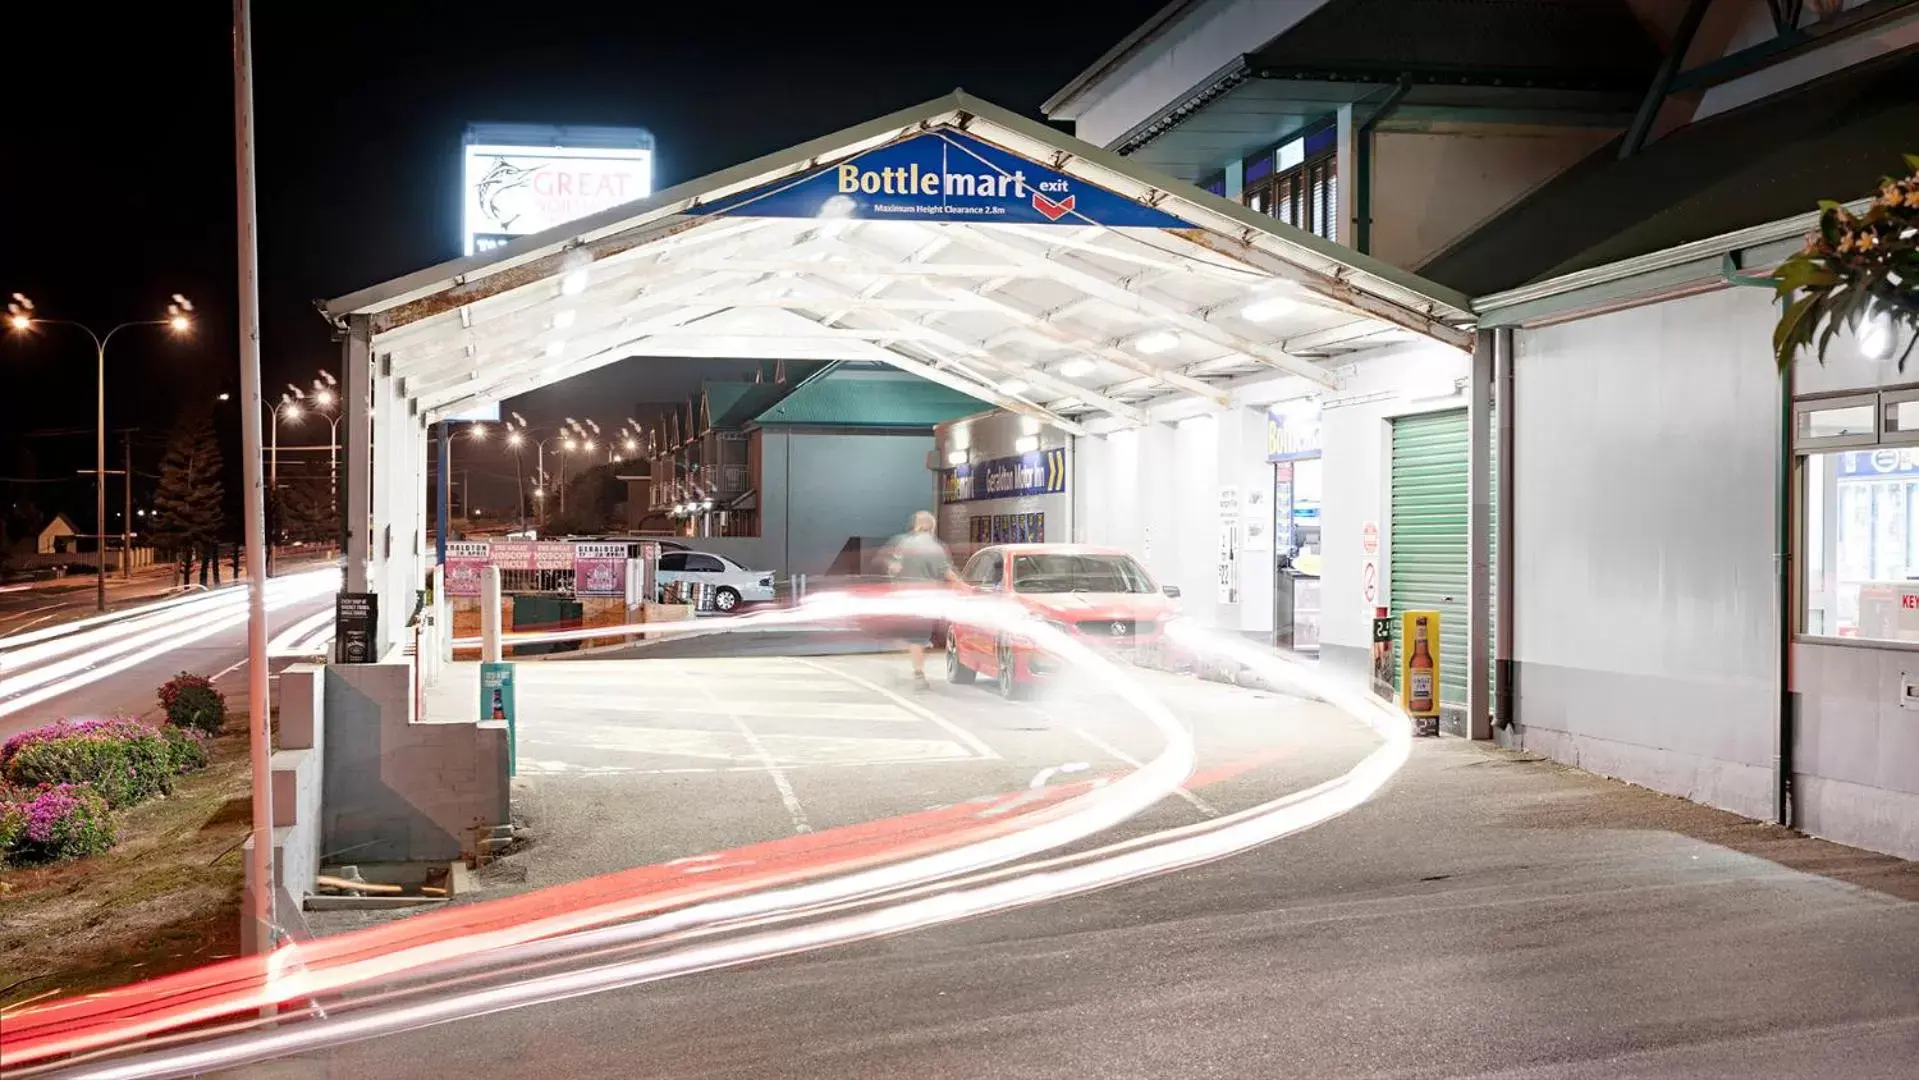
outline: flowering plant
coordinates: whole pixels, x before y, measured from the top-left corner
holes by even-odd
[[[104,721],[61,722],[15,738],[25,742],[16,747],[9,743],[3,773],[6,781],[28,787],[44,785],[88,784],[114,808],[124,808],[171,791],[175,769],[173,752],[158,730],[133,719],[117,718]]]
[[[1806,237],[1803,249],[1781,263],[1771,276],[1778,297],[1786,303],[1775,329],[1773,344],[1782,371],[1817,336],[1816,353],[1823,364],[1827,347],[1841,327],[1857,332],[1865,322],[1872,334],[1884,334],[1884,356],[1895,346],[1897,329],[1903,326],[1911,337],[1897,364],[1901,371],[1919,339],[1919,154],[1904,158],[1912,174],[1902,178],[1885,178],[1868,208],[1856,214],[1837,202],[1823,201],[1817,230]]]
[[[41,786],[24,799],[0,808],[0,836],[9,831],[8,820],[18,827],[1,857],[16,864],[57,861],[100,853],[111,848],[116,838],[106,798],[86,784],[59,784]]]
[[[117,716],[89,718],[78,720],[61,719],[54,723],[19,733],[0,745],[0,774],[4,774],[11,762],[26,748],[43,743],[83,736],[132,737],[152,734],[154,729],[134,718]]]
[[[214,688],[208,677],[183,671],[163,685],[159,691],[159,703],[165,711],[170,723],[185,728],[194,728],[210,733],[217,733],[225,720],[226,704],[224,695]]]
[[[8,863],[10,854],[14,849],[25,832],[27,823],[27,813],[24,807],[9,799],[5,790],[0,790],[0,869],[4,869]]]
[[[197,730],[169,727],[163,730],[131,718],[115,717],[73,721],[65,720],[19,734],[0,747],[0,779],[25,788],[62,784],[88,784],[115,808],[127,807],[172,790],[174,775],[204,767],[210,760],[209,738]]]

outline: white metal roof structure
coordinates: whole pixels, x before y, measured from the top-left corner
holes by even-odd
[[[1420,337],[1470,349],[1473,318],[1467,298],[959,92],[670,189],[581,221],[320,304],[322,313],[371,356],[415,417],[431,421],[635,356],[879,360],[1082,435],[1089,417],[1144,424],[1146,404],[1183,394],[1225,403],[1232,379],[1280,371],[1329,389],[1338,385],[1325,360]]]

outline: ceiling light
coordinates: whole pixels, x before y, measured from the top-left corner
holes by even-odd
[[[966,464],[968,457],[968,452],[963,449],[956,449],[948,452],[946,456],[947,463],[952,466],[958,466]]]
[[[998,388],[1003,394],[1014,395],[1024,393],[1028,388],[1028,384],[1022,380],[1015,378],[1006,380],[1000,383]]]
[[[576,312],[572,309],[565,309],[554,314],[551,325],[556,329],[566,329],[573,324],[576,318]]]
[[[1014,447],[1017,453],[1025,454],[1037,451],[1040,442],[1036,436],[1028,435],[1017,438],[1014,443]]]
[[[1158,330],[1143,334],[1134,340],[1133,346],[1136,351],[1144,355],[1153,355],[1169,351],[1179,346],[1179,337],[1170,331]]]
[[[1024,434],[1035,435],[1040,431],[1040,421],[1033,417],[1028,416],[1021,419],[1021,429]]]
[[[1291,312],[1297,305],[1293,299],[1283,296],[1269,296],[1256,301],[1242,309],[1241,316],[1253,322],[1267,322]]]
[[[566,345],[564,338],[550,342],[545,349],[546,355],[550,358],[557,358],[563,353]]]
[[[583,268],[569,272],[562,277],[560,286],[562,294],[570,296],[577,295],[584,291],[588,283],[588,272]]]
[[[1067,361],[1059,367],[1059,374],[1070,378],[1082,376],[1091,373],[1096,367],[1095,363],[1090,359],[1082,357]]]

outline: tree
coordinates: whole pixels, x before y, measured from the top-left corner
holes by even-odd
[[[591,535],[607,531],[617,506],[625,497],[624,482],[617,480],[615,466],[608,464],[592,467],[571,478],[567,485],[564,511],[550,511],[544,532],[548,534]]]
[[[155,500],[158,546],[181,566],[184,581],[190,581],[195,558],[199,558],[201,584],[207,584],[211,561],[216,561],[223,522],[222,458],[210,413],[196,411],[181,418],[171,434],[163,460]]]
[[[339,531],[339,515],[335,506],[329,478],[325,475],[300,475],[282,479],[277,504],[277,525],[281,539],[286,542],[319,543],[335,540]]]
[[[1911,337],[1897,361],[1900,372],[1919,344],[1919,154],[1904,158],[1911,175],[1884,178],[1876,196],[1857,215],[1838,202],[1822,201],[1818,227],[1806,237],[1803,249],[1782,262],[1770,277],[1778,298],[1784,304],[1773,334],[1779,368],[1784,371],[1802,350],[1813,347],[1821,364],[1832,339],[1843,329],[1860,336],[1861,349],[1874,359],[1883,359],[1895,348],[1901,326]]]

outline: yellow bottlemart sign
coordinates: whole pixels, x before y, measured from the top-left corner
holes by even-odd
[[[1402,613],[1400,671],[1401,704],[1406,714],[1414,718],[1438,717],[1440,713],[1441,690],[1440,659],[1440,612],[1428,610],[1410,610]]]

